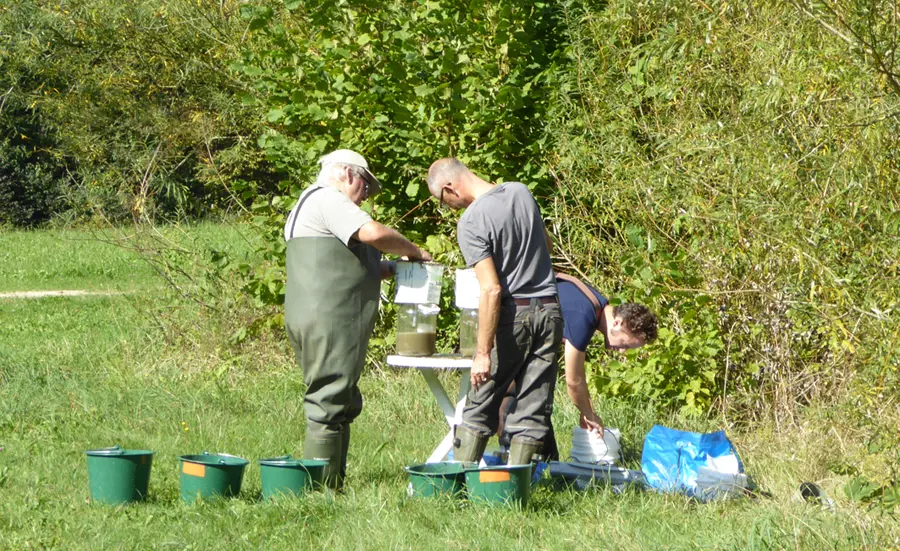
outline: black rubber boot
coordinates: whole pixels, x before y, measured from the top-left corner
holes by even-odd
[[[483,455],[489,436],[472,431],[458,424],[455,430],[455,434],[453,454],[454,461],[467,462],[479,462]]]

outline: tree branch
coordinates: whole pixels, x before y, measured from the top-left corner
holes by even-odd
[[[11,86],[7,92],[2,95],[2,98],[0,98],[0,114],[1,116],[7,99],[10,95],[14,89],[14,86]]]
[[[814,7],[807,7],[806,3],[801,0],[791,0],[793,5],[816,22],[823,28],[849,45],[859,49],[863,54],[864,59],[868,56],[873,69],[885,78],[889,87],[900,97],[900,76],[893,71],[896,48],[894,43],[884,51],[879,51],[877,43],[878,38],[875,32],[874,12],[876,11],[876,5],[872,6],[870,12],[869,30],[872,37],[871,41],[865,39],[846,19],[838,10],[827,2],[821,4],[831,17],[835,19],[843,31],[826,21],[816,12]]]

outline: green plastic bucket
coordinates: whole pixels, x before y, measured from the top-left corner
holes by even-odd
[[[147,496],[152,461],[153,451],[121,449],[118,445],[110,448],[86,450],[91,500],[102,503],[116,505],[143,500]]]
[[[294,495],[300,495],[315,487],[322,486],[325,467],[329,464],[326,460],[303,459],[294,459],[289,455],[278,457],[259,460],[262,491],[263,498],[269,498],[279,494]]]
[[[410,497],[428,497],[454,495],[461,495],[465,489],[465,469],[473,467],[477,464],[472,463],[452,462],[442,462],[411,465],[404,468],[409,475],[409,483],[406,491]]]
[[[228,497],[237,495],[240,491],[244,469],[249,462],[248,460],[228,454],[211,454],[206,451],[202,454],[181,456],[181,497],[187,504],[201,498]]]
[[[524,507],[527,503],[530,496],[532,469],[531,463],[524,465],[506,465],[480,468],[466,469],[465,474],[467,495],[470,501],[494,504],[518,505]]]

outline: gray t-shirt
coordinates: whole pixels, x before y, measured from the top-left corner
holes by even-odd
[[[314,184],[305,190],[287,218],[284,230],[285,241],[299,237],[322,237],[335,236],[347,246],[351,238],[363,225],[373,219],[355,204],[346,195],[336,188]],[[298,214],[298,209],[305,196],[317,189],[320,190],[313,193],[303,204]]]
[[[467,265],[471,267],[482,260],[492,256],[498,274],[503,297],[530,298],[557,295],[557,288],[549,252],[546,241],[544,226],[537,204],[526,186],[515,181],[498,185],[472,203],[466,210],[458,222],[457,235],[460,248]]]

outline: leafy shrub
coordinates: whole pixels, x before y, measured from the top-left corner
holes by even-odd
[[[7,93],[0,97],[0,181],[0,225],[9,225],[23,227],[32,227],[47,221],[65,207],[63,178],[65,174],[62,167],[49,152],[54,146],[52,138],[43,133],[34,112]]]
[[[900,226],[899,99],[887,82],[875,76],[868,61],[848,54],[842,41],[801,12],[787,6],[714,3],[703,9],[687,2],[611,2],[601,9],[584,7],[574,13],[569,53],[574,68],[563,80],[554,110],[559,139],[550,167],[557,176],[554,216],[562,267],[581,271],[607,292],[646,301],[660,313],[664,330],[660,342],[626,359],[595,370],[597,388],[603,393],[668,396],[669,403],[709,405],[711,398],[754,415],[790,420],[801,405],[839,399],[852,389],[856,396],[896,395],[897,359],[893,349],[898,329],[896,281]]]
[[[39,186],[63,187],[68,201],[44,205],[51,210],[39,220],[68,208],[86,219],[100,214],[116,223],[131,219],[162,220],[182,216],[203,216],[213,207],[228,208],[233,202],[230,191],[231,180],[253,178],[261,185],[278,179],[256,150],[248,150],[246,136],[256,133],[259,117],[235,98],[236,85],[225,66],[241,39],[243,27],[235,14],[239,3],[178,0],[163,3],[147,1],[127,2],[104,1],[51,3],[27,0],[0,5],[0,90],[7,113],[0,106],[0,136],[39,135],[47,137],[40,174],[55,174]],[[17,132],[24,123],[32,127],[33,133]],[[22,107],[15,114],[7,112],[12,104]]]
[[[525,5],[518,2],[373,2],[292,2],[246,6],[241,10],[253,34],[239,61],[231,65],[257,93],[244,95],[244,103],[263,106],[269,128],[258,138],[268,160],[291,177],[279,183],[279,195],[258,194],[251,181],[241,185],[240,192],[257,199],[253,206],[253,222],[267,239],[261,254],[264,264],[244,267],[248,280],[245,291],[262,305],[281,305],[284,286],[282,228],[285,215],[302,187],[314,178],[318,156],[337,148],[352,148],[364,154],[385,186],[374,207],[380,220],[389,224],[402,219],[401,231],[413,239],[432,247],[438,259],[456,264],[460,259],[454,248],[446,247],[455,217],[442,218],[428,201],[424,177],[430,162],[448,155],[459,156],[488,178],[518,179],[535,188],[549,183],[546,167],[538,161],[546,154],[545,117],[549,103],[549,79],[559,44],[558,15],[548,4]]]
[[[48,221],[59,211],[64,203],[63,194],[60,184],[61,175],[57,167],[52,163],[40,161],[40,156],[29,155],[20,148],[11,148],[0,145],[0,225],[7,224],[20,227],[32,227]]]

